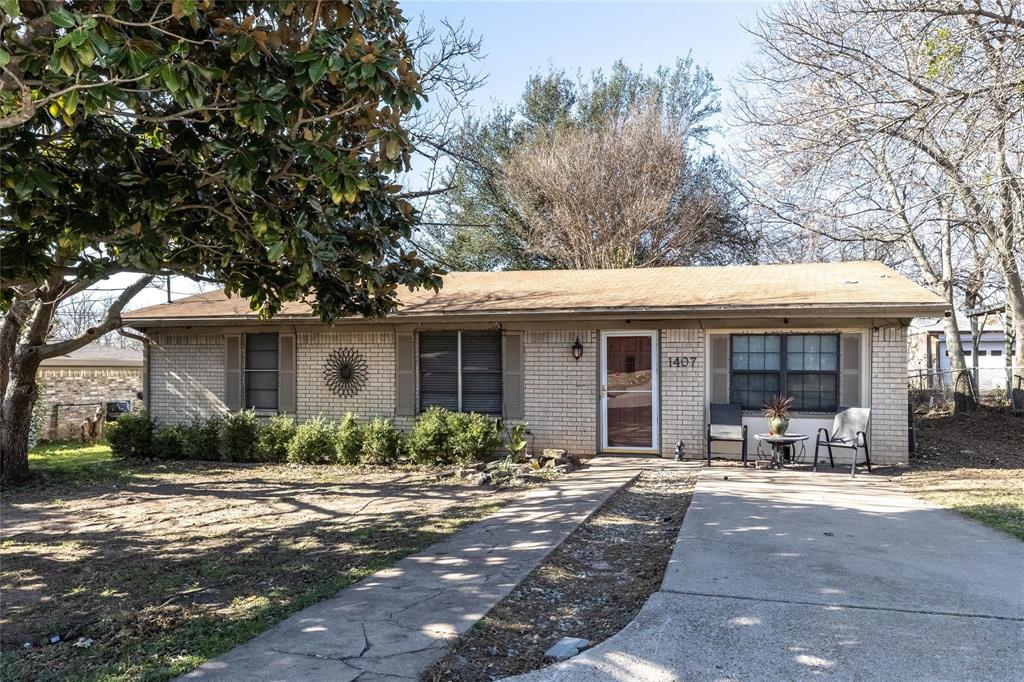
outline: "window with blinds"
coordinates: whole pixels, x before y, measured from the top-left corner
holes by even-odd
[[[245,409],[278,410],[278,334],[274,333],[245,334]]]
[[[500,415],[502,408],[502,374],[501,335],[497,332],[423,332],[419,334],[419,410],[439,406],[454,411],[472,412]]]
[[[449,333],[420,333],[419,338],[419,404],[421,411],[433,406],[439,406],[457,412],[459,408],[459,379],[458,332]]]

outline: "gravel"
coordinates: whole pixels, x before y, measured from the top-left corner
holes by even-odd
[[[422,674],[421,679],[465,682],[494,679],[538,669],[553,662],[544,654],[566,636],[588,640],[591,646],[616,633],[632,619],[649,596],[658,589],[696,482],[699,466],[691,468],[669,467],[649,470],[609,500],[503,600],[443,656]]]

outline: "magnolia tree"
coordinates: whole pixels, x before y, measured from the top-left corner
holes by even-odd
[[[440,287],[440,274],[403,246],[416,214],[393,179],[407,168],[412,148],[404,121],[418,109],[424,93],[402,15],[395,1],[91,0],[0,0],[0,170],[3,211],[0,220],[0,292],[5,315],[0,336],[0,444],[4,481],[27,476],[27,441],[37,368],[43,359],[67,353],[120,326],[123,307],[159,273],[220,282],[228,293],[246,297],[261,315],[272,316],[285,301],[308,298],[323,320],[349,315],[381,316],[395,308],[399,287]],[[62,301],[119,272],[138,276],[109,306],[95,326],[48,341],[54,311]]]
[[[815,257],[881,257],[906,269],[957,307],[974,307],[991,294],[1004,295],[1019,339],[1024,339],[1024,286],[1021,279],[1024,214],[1024,7],[1019,1],[964,3],[948,0],[827,0],[817,3],[789,2],[765,10],[753,32],[762,52],[760,58],[748,64],[738,94],[739,114],[748,135],[740,157],[752,219],[766,233],[765,243],[801,244]],[[945,320],[954,370],[965,367],[955,316]]]

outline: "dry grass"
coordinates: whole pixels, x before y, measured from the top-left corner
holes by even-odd
[[[901,481],[907,490],[918,497],[953,510],[1024,540],[1024,469],[998,469],[952,468],[948,469],[927,469],[912,471],[903,475]]]
[[[80,471],[73,477],[61,475],[76,462],[67,448],[55,453],[54,475],[3,495],[3,529],[0,556],[2,679],[65,680],[162,680],[180,674],[263,631],[286,616],[411,553],[427,547],[505,503],[517,493],[435,481],[434,471],[356,471],[340,467],[301,467],[198,463],[142,464],[109,463],[94,449],[81,454],[109,472],[94,476]],[[60,635],[60,643],[47,644],[51,635]],[[78,476],[89,482],[81,486],[72,482]]]
[[[918,421],[919,447],[911,459],[912,468],[901,476],[901,481],[908,491],[921,498],[951,509],[1024,540],[1024,417],[1016,416],[1004,409],[984,407],[977,412],[961,415],[930,415]]]

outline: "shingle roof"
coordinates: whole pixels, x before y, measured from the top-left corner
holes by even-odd
[[[143,353],[139,350],[116,348],[92,343],[81,348],[61,356],[46,359],[41,362],[42,366],[114,367],[143,367]]]
[[[757,313],[891,316],[940,315],[946,304],[941,298],[878,262],[858,262],[712,267],[671,267],[642,269],[455,272],[445,275],[442,291],[403,292],[396,318],[415,318],[457,315],[486,317],[546,315],[671,314],[710,317]],[[140,327],[146,322],[257,319],[245,299],[226,297],[220,290],[130,312],[124,318]],[[307,303],[287,303],[277,318],[310,318],[312,314]]]

